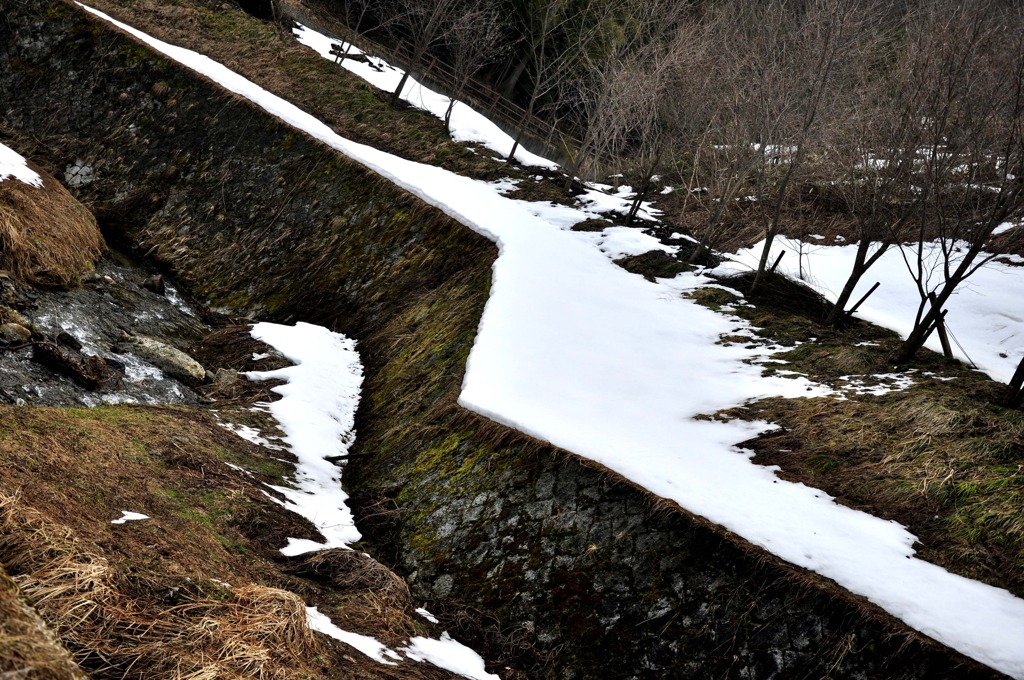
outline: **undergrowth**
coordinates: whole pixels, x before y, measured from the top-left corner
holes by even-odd
[[[901,340],[895,333],[855,319],[840,331],[823,325],[829,304],[801,284],[774,276],[751,305],[740,294],[718,288],[701,289],[691,296],[703,305],[739,316],[757,327],[756,339],[736,338],[741,341],[784,345],[764,372],[790,371],[836,389],[836,396],[810,399],[766,399],[721,412],[714,417],[769,421],[780,427],[742,445],[756,452],[755,463],[780,466],[779,476],[826,490],[839,502],[903,524],[920,539],[916,549],[921,557],[959,573],[1024,595],[1024,413],[997,405],[1004,387],[967,366],[925,350],[911,368],[895,368],[890,360]],[[745,280],[722,282],[743,291]],[[892,390],[897,379],[909,382],[908,388]],[[870,394],[877,388],[887,388],[884,394]]]

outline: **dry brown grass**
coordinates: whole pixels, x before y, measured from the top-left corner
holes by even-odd
[[[845,401],[826,399],[795,400],[767,399],[744,410],[730,411],[731,416],[764,419],[784,427],[744,444],[757,452],[756,462],[781,466],[780,476],[826,490],[840,502],[907,525],[920,540],[919,555],[952,571],[1024,594],[1024,416],[972,398],[952,383],[932,384],[928,381],[907,391]]]
[[[113,675],[192,679],[244,677],[278,678],[303,677],[307,659],[314,657],[320,648],[306,621],[305,604],[296,594],[252,583],[232,589],[211,583],[182,580],[161,599],[140,594],[151,590],[118,573],[103,556],[79,540],[70,529],[45,518],[42,514],[21,504],[17,496],[0,494],[0,561],[44,618],[51,623],[84,666]]]
[[[67,680],[76,680],[85,676],[52,631],[25,600],[20,589],[0,565],[0,678]]]
[[[49,286],[70,287],[76,285],[82,275],[90,272],[105,247],[95,217],[52,177],[34,166],[31,167],[43,177],[44,187],[37,188],[16,180],[0,181],[0,269],[5,269],[24,282]]]

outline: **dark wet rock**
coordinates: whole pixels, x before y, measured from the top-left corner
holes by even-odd
[[[58,373],[66,376],[88,390],[95,390],[101,387],[109,378],[109,368],[102,358],[94,355],[83,355],[77,351],[53,342],[38,342],[32,346],[32,360],[45,366]]]
[[[126,367],[124,363],[112,357],[104,357],[105,362],[109,368],[122,374],[126,373]]]
[[[157,297],[138,283],[146,279],[141,269],[130,262],[115,263],[104,259],[79,288],[68,291],[44,290],[17,290],[17,310],[7,309],[5,318],[23,318],[22,331],[8,330],[23,338],[28,331],[36,341],[35,347],[16,348],[16,344],[8,343],[8,350],[0,353],[0,380],[1,400],[7,403],[47,405],[94,405],[104,402],[136,402],[153,404],[195,403],[198,399],[189,387],[146,359],[129,344],[120,353],[113,349],[127,331],[170,345],[187,346],[201,338],[209,329],[181,303],[169,281],[165,284],[175,297]]]
[[[62,346],[77,352],[80,352],[83,348],[82,343],[72,335],[65,331],[61,331],[56,338],[57,343]]]
[[[159,295],[165,295],[166,291],[164,279],[163,275],[155,275],[146,279],[143,283],[143,287]]]

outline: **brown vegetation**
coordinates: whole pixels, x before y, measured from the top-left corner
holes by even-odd
[[[14,179],[0,182],[0,268],[8,271],[24,282],[48,286],[69,287],[76,285],[82,275],[92,271],[96,260],[105,248],[96,220],[88,209],[75,200],[61,184],[35,166],[31,166],[43,179],[43,188],[38,188]]]
[[[57,669],[53,674],[26,677],[76,677],[73,664],[61,657],[61,643],[80,666],[95,677],[228,678],[392,677],[439,678],[450,675],[420,663],[387,668],[308,628],[304,606],[313,602],[341,624],[395,646],[424,629],[414,617],[405,584],[380,564],[354,550],[342,557],[329,553],[285,563],[277,550],[290,536],[315,538],[314,529],[304,520],[266,499],[261,481],[286,485],[287,466],[266,457],[259,448],[220,428],[206,412],[187,408],[102,407],[91,409],[65,409],[0,407],[0,564],[35,610],[59,638],[59,645],[41,628],[27,634],[32,646],[0,645],[0,669],[16,666],[28,655]],[[110,524],[122,509],[142,512],[152,519],[120,525]],[[0,626],[3,633],[31,623],[31,609],[22,618]],[[1,591],[0,607],[16,608],[19,595]],[[227,465],[245,466],[248,475]]]
[[[895,334],[859,321],[838,332],[825,323],[829,307],[811,291],[800,292],[795,283],[776,277],[764,288],[757,307],[735,306],[732,311],[760,327],[761,342],[804,343],[775,357],[786,361],[784,367],[841,391],[847,399],[766,399],[722,412],[715,417],[768,421],[780,427],[742,444],[756,452],[755,463],[780,466],[779,476],[825,490],[841,503],[906,525],[920,540],[918,555],[953,571],[1024,595],[1024,477],[1021,473],[1021,453],[1024,449],[1024,413],[995,405],[1005,387],[962,365],[930,352],[923,352],[909,388],[878,396],[859,394],[851,388],[851,379],[867,386],[885,386],[892,383],[879,375],[892,372],[891,356],[900,343]],[[695,297],[710,308],[736,300],[722,290]]]

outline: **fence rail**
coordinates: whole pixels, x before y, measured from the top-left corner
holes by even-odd
[[[577,138],[511,101],[488,85],[475,78],[470,78],[457,98],[503,127],[512,135],[523,132],[523,142],[531,141],[542,146],[547,155],[553,155],[563,162],[571,159],[583,147],[583,142]],[[413,52],[402,42],[395,47],[389,48],[344,26],[346,35],[339,39],[354,45],[367,55],[409,71],[411,75],[450,96],[452,91],[456,89],[459,78],[452,67],[429,54],[421,65],[413,65]]]

